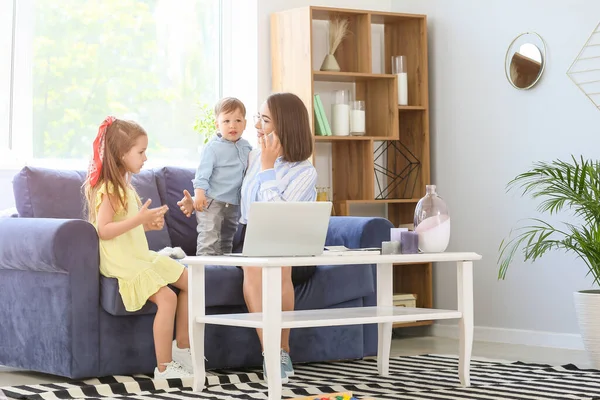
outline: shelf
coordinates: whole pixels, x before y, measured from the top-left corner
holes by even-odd
[[[458,319],[462,317],[462,313],[455,310],[445,310],[422,308],[392,307],[364,307],[290,311],[282,312],[282,328],[302,328],[307,327],[351,325],[392,322],[407,322],[446,319]],[[195,318],[197,323],[233,326],[252,328],[263,328],[262,313],[240,313],[234,314],[207,315]]]
[[[310,8],[312,12],[312,19],[316,20],[320,20],[329,21],[333,14],[348,17],[354,17],[358,16],[367,15],[368,11],[348,9],[342,8],[337,8],[317,6],[311,6]]]
[[[407,111],[425,111],[426,109],[426,107],[422,106],[398,106],[398,108],[400,112]]]
[[[374,80],[390,80],[395,78],[395,75],[391,74],[374,74],[370,73],[348,72],[315,71],[312,71],[314,81],[331,82],[360,82]]]
[[[407,21],[420,20],[425,20],[427,15],[417,14],[412,14],[394,13],[388,12],[370,11],[371,19],[372,24],[392,24],[399,23]]]
[[[351,136],[313,136],[317,142],[328,142],[349,141],[385,141],[398,140],[398,138],[385,136],[355,136],[349,135]]]
[[[327,168],[330,174],[331,190],[335,215],[346,216],[365,212],[370,208],[379,211],[385,209],[388,220],[395,226],[413,223],[416,204],[425,193],[425,186],[431,183],[430,124],[428,57],[428,20],[427,15],[315,6],[307,6],[273,13],[271,17],[271,50],[272,92],[296,92],[308,109],[312,132],[317,132],[314,117],[314,94],[327,91],[326,101],[331,99],[331,91],[340,88],[348,89],[353,86],[354,94],[353,99],[365,101],[365,136],[315,136],[313,142],[318,150],[331,150],[330,162],[318,168]],[[432,259],[416,256],[412,262],[394,268],[393,279],[394,291],[417,294],[416,307],[426,309],[433,306]],[[325,56],[323,46],[314,45],[328,39],[320,21],[329,21],[337,13],[348,20],[348,34],[334,53],[341,72],[318,70]],[[398,88],[396,76],[392,74],[391,57],[405,54],[408,77],[408,106],[398,106]],[[407,317],[403,320],[395,323],[395,327],[422,326],[431,324],[432,318]],[[373,70],[374,58],[380,56],[384,61],[381,71]],[[389,175],[373,173],[375,168],[390,171]],[[381,191],[391,199],[374,200]],[[385,156],[379,154],[379,150],[387,152]],[[380,50],[373,51],[374,46]]]

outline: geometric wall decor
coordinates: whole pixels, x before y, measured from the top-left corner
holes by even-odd
[[[388,199],[408,199],[413,197],[422,165],[420,160],[400,141],[382,141],[380,145],[374,150],[374,161],[375,179],[377,186],[375,200]]]
[[[600,22],[592,32],[588,39],[566,73],[570,78],[597,108],[600,108]]]

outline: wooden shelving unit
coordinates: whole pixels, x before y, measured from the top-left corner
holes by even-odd
[[[309,6],[275,13],[271,17],[272,91],[288,91],[297,94],[308,108],[314,134],[313,101],[315,82],[353,83],[356,100],[364,100],[366,105],[366,136],[314,136],[316,143],[327,143],[331,145],[333,198],[336,215],[351,215],[351,205],[384,204],[390,221],[396,226],[413,222],[414,209],[418,201],[425,193],[425,185],[430,183],[429,105],[428,89],[427,18],[423,15]],[[419,159],[416,180],[404,179],[399,185],[390,187],[386,199],[375,200],[375,152],[382,142],[397,145]],[[350,34],[346,37],[334,55],[340,67],[340,72],[319,71],[313,69],[313,21],[329,20],[334,14],[348,18]],[[432,265],[428,263],[397,266],[394,272],[394,293],[416,293],[418,307],[432,308],[433,304],[432,287]],[[391,73],[391,58],[395,55],[406,55],[408,64],[408,106],[399,106],[397,100],[397,77]],[[374,24],[383,25],[384,39],[383,51],[385,70],[381,73],[373,73],[372,28]],[[410,168],[410,161],[388,156],[385,168],[397,174]],[[398,326],[426,326],[428,320]],[[389,185],[393,178],[387,177]]]

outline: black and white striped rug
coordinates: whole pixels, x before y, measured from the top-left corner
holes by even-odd
[[[503,399],[554,399],[558,400],[579,399],[591,400],[600,398],[600,371],[579,369],[573,365],[555,366],[517,362],[508,362],[473,359],[471,370],[471,388],[462,388],[459,384],[457,370],[457,358],[452,356],[431,355],[399,357],[390,359],[390,377],[377,376],[377,365],[374,359],[299,365],[295,366],[296,375],[284,387],[283,398],[289,398],[335,392],[352,391],[356,397],[370,396],[379,399],[442,399],[446,400],[461,399]],[[267,399],[267,387],[263,379],[261,369],[249,369],[242,371],[217,370],[218,375],[207,377],[207,387],[203,392],[195,393],[190,390],[191,381],[186,380],[154,381],[148,376],[116,376],[64,384],[51,384],[0,388],[0,397],[24,399],[69,399],[92,398],[143,399]]]

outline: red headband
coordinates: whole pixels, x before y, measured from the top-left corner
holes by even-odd
[[[116,119],[116,118],[112,116],[108,116],[102,123],[99,128],[97,136],[93,143],[93,158],[90,163],[88,170],[88,181],[91,187],[95,186],[99,179],[101,173],[102,167],[102,162],[104,153],[105,143],[105,136],[107,129]]]

